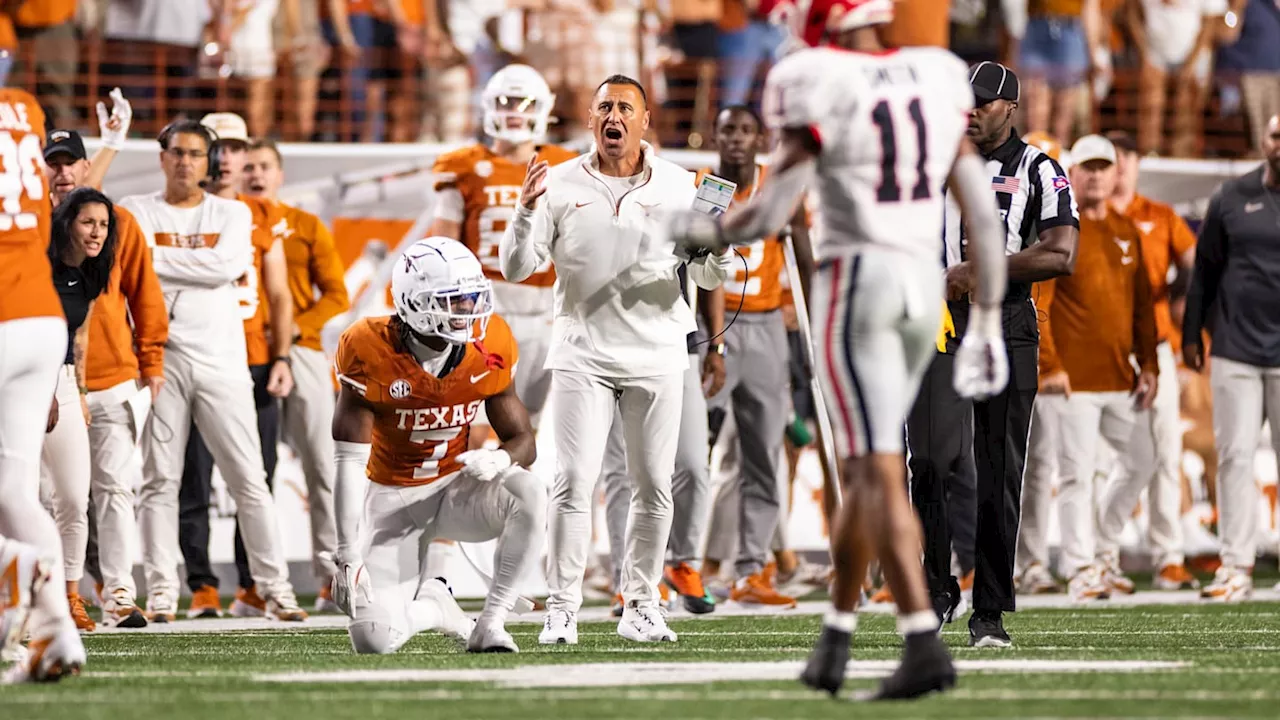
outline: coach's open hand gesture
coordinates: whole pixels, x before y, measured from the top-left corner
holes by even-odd
[[[533,210],[536,204],[537,199],[546,192],[545,180],[549,169],[549,162],[537,160],[536,153],[530,160],[522,188],[520,202],[526,210]]]

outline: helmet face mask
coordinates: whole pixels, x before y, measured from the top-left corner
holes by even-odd
[[[493,310],[491,281],[484,277],[480,264],[473,254],[458,242],[448,238],[431,237],[412,245],[397,262],[392,276],[392,293],[397,315],[419,339],[440,338],[452,344],[464,344],[483,340]]]
[[[483,128],[486,135],[492,138],[516,144],[540,140],[545,137],[555,98],[542,76],[533,68],[523,65],[509,65],[494,75],[486,86],[482,96],[482,105],[484,109]]]

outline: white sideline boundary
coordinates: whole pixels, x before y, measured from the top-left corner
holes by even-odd
[[[184,620],[166,624],[152,624],[142,629],[99,628],[93,635],[152,633],[167,634],[265,631],[301,633],[317,630],[345,629],[347,618],[339,615],[317,615],[302,623],[287,623],[259,618],[231,618]],[[1161,592],[1145,591],[1130,595],[1084,604],[1072,602],[1067,595],[1018,596],[1018,607],[1023,610],[1040,609],[1072,610],[1076,614],[1096,614],[1100,617],[1116,615],[1108,612],[1116,609],[1165,606],[1190,606],[1203,604],[1196,591]],[[760,617],[817,616],[825,613],[829,606],[827,601],[806,601],[789,610],[743,606],[731,602],[720,604],[712,614],[696,616],[677,609],[670,612],[673,620],[711,620],[728,617]],[[578,614],[579,622],[616,622],[607,606],[584,607]],[[544,614],[537,611],[511,616],[511,623],[540,623]],[[894,605],[872,604],[864,607],[862,613],[889,614],[894,613]],[[1253,597],[1257,601],[1280,601],[1280,593],[1273,590],[1256,590]],[[958,621],[952,627],[963,627],[963,621]],[[1053,634],[1071,634],[1068,630]]]

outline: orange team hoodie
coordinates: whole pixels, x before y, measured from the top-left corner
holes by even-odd
[[[284,232],[284,248],[288,270],[288,284],[294,303],[294,321],[301,333],[293,341],[299,346],[319,351],[321,329],[332,318],[351,309],[345,282],[345,269],[330,231],[317,216],[292,206],[277,204],[283,214],[287,227]],[[317,287],[321,294],[316,297]]]
[[[168,337],[168,317],[160,284],[153,268],[145,238],[131,213],[117,205],[117,256],[107,287],[95,302],[90,322],[88,350],[86,360],[86,384],[90,392],[103,391],[137,378],[163,376],[164,346]]]

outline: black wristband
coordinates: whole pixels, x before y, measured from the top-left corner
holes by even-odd
[[[291,358],[288,356],[279,356],[273,359],[273,364],[282,362],[291,368],[292,364]]]

